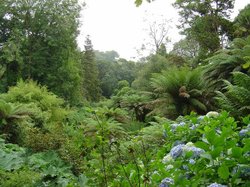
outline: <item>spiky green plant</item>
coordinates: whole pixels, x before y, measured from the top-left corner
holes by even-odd
[[[17,143],[16,142],[18,138],[18,134],[17,132],[19,129],[19,125],[23,120],[31,115],[32,115],[32,111],[27,105],[21,104],[12,103],[4,102],[6,101],[0,99],[0,133],[6,135],[8,140],[11,142]]]
[[[250,94],[250,76],[246,74],[239,72],[234,72],[233,75],[233,83],[235,84],[232,84],[228,81],[225,80],[226,85],[225,90],[226,88],[226,92],[224,93],[217,91],[218,96],[217,97],[218,103],[222,109],[229,111],[232,115],[237,117],[241,116],[245,116],[250,114],[250,98],[249,100]]]
[[[223,84],[224,79],[228,80],[232,80],[232,76],[231,72],[238,71],[246,72],[250,70],[250,36],[246,38],[236,38],[232,43],[229,49],[222,50],[217,52],[216,54],[211,57],[207,59],[208,64],[205,66],[203,68],[205,72],[206,78],[213,84],[215,88],[221,88]]]
[[[19,105],[11,103],[5,102],[4,100],[0,100],[0,117],[1,119],[6,121],[6,122],[18,119],[22,119],[26,117],[31,114],[32,114],[32,111],[25,105],[23,105],[19,104]]]
[[[187,68],[183,68],[181,69],[173,69],[165,71],[159,74],[155,74],[151,80],[151,85],[153,89],[153,92],[156,96],[156,100],[154,101],[156,105],[156,109],[160,112],[171,118],[179,117],[177,115],[185,115],[191,112],[191,111],[195,111],[199,113],[203,113],[207,111],[209,102],[205,100],[207,92],[205,88],[206,88],[207,84],[204,80],[202,76],[202,71],[199,69],[192,70]]]

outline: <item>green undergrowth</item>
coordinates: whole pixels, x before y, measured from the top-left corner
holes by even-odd
[[[240,186],[245,187],[249,186],[250,170],[250,151],[250,116],[233,118],[229,112],[210,112],[202,116],[193,112],[189,115],[181,116],[174,120],[152,115],[145,116],[145,122],[136,120],[136,111],[140,112],[144,105],[139,101],[135,106],[131,105],[124,107],[115,107],[113,102],[106,106],[101,103],[95,106],[86,106],[79,108],[71,108],[65,105],[62,100],[34,82],[29,82],[25,84],[21,82],[17,87],[12,87],[10,91],[0,96],[0,186],[63,186],[67,187],[76,186],[127,187],[142,186],[153,187],[158,186],[162,187],[175,186],[208,186],[215,183],[227,186]],[[26,91],[31,88],[31,93]],[[143,113],[137,113],[138,117]]]

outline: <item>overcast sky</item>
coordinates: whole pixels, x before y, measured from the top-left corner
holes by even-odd
[[[82,13],[80,21],[81,21],[80,34],[78,38],[78,43],[80,48],[83,49],[84,42],[86,35],[90,35],[93,45],[95,50],[105,51],[114,50],[119,53],[120,57],[129,59],[138,56],[137,49],[140,49],[142,44],[147,43],[148,35],[147,29],[149,24],[148,23],[156,20],[159,22],[164,19],[172,20],[171,27],[172,27],[169,31],[169,36],[171,40],[171,43],[177,42],[181,37],[178,33],[176,26],[178,23],[178,17],[177,10],[172,7],[172,3],[176,0],[157,0],[151,3],[143,3],[140,7],[136,7],[133,0],[85,0],[86,5]],[[234,16],[238,14],[238,10],[244,8],[245,5],[250,3],[250,0],[236,0],[235,5],[235,9],[233,15]]]

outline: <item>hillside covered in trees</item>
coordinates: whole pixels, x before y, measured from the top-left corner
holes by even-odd
[[[76,187],[98,186],[103,187],[162,187],[181,186],[232,187],[237,186],[246,187],[250,185],[250,3],[233,20],[229,20],[231,11],[234,7],[234,0],[176,0],[173,5],[181,16],[180,28],[184,38],[175,43],[171,51],[167,51],[163,38],[154,38],[155,50],[151,54],[137,61],[120,58],[116,51],[96,51],[89,36],[86,37],[84,50],[80,51],[76,41],[78,35],[80,12],[83,7],[77,0],[0,0],[0,186],[5,187],[41,186]],[[135,7],[151,1],[136,0]]]

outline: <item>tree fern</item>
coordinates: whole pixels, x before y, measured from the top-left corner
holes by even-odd
[[[207,65],[203,67],[205,73],[205,77],[212,83],[215,88],[219,88],[220,89],[223,85],[223,79],[228,80],[230,81],[232,78],[232,74],[230,73],[240,71],[242,72],[249,71],[248,60],[249,62],[248,58],[250,53],[250,36],[244,39],[242,38],[236,38],[231,44],[230,48],[228,49],[218,51],[216,54],[206,60],[208,64]]]
[[[5,101],[0,99],[0,117],[2,120],[5,119],[7,121],[19,119],[22,119],[32,114],[32,112],[29,108],[24,105],[18,105],[10,103],[5,102]]]
[[[20,125],[23,120],[27,118],[33,114],[33,111],[27,106],[29,105],[25,105],[10,103],[8,103],[3,100],[0,99],[0,132],[1,134],[5,134],[7,136],[7,140],[11,142],[16,143],[16,142],[19,137]]]
[[[246,74],[239,72],[234,72],[233,75],[233,79],[234,85],[227,81],[225,81],[227,85],[226,88],[225,86],[226,91],[225,93],[219,92],[217,92],[217,99],[218,103],[221,107],[221,108],[231,112],[232,115],[237,116],[242,116],[250,114],[250,98],[249,100],[250,94],[250,76]]]
[[[151,84],[154,93],[158,93],[157,100],[163,100],[156,108],[165,108],[165,113],[174,113],[166,110],[174,108],[169,106],[173,105],[175,109],[177,116],[170,116],[166,115],[173,118],[178,116],[179,115],[184,115],[190,113],[191,111],[195,111],[199,113],[203,113],[208,110],[207,103],[205,96],[207,91],[205,87],[209,85],[204,81],[202,71],[199,69],[192,70],[187,68],[177,69],[177,68],[166,71],[161,72],[163,73],[158,74],[154,74],[151,80]]]
[[[234,111],[235,109],[233,105],[233,102],[226,96],[222,93],[218,91],[219,92],[215,92],[217,93],[217,97],[216,98],[218,102],[222,109],[223,108],[225,110],[230,111]]]
[[[246,74],[239,72],[233,72],[234,78],[234,84],[236,84],[238,86],[246,88],[250,88],[250,76],[249,76]]]
[[[207,111],[207,109],[206,105],[197,99],[190,99],[190,103],[193,104],[191,105],[195,107],[193,108],[198,108],[204,111]]]

